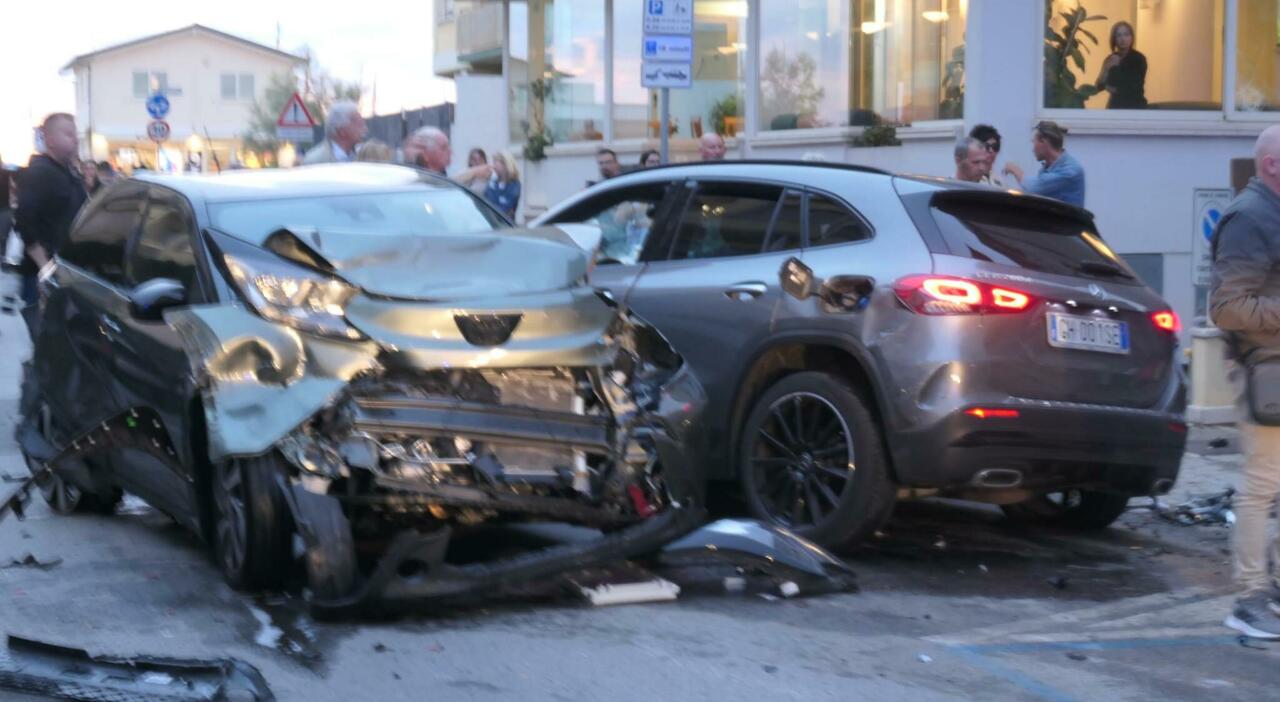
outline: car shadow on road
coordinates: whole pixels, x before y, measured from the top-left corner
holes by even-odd
[[[869,592],[886,590],[1004,598],[1051,597],[1105,601],[1154,593],[1189,584],[1218,584],[1221,557],[1216,550],[1192,545],[1180,536],[1191,532],[1154,524],[1149,512],[1134,510],[1108,529],[1087,531],[1021,524],[1005,518],[996,507],[948,500],[926,500],[899,504],[891,521],[868,543],[846,554],[849,563],[857,570],[862,588]]]

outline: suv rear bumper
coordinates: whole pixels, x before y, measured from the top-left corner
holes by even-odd
[[[1177,476],[1186,443],[1186,425],[1182,415],[1155,411],[1068,403],[1029,401],[997,405],[983,404],[983,409],[1016,410],[1017,417],[977,417],[966,413],[970,407],[947,414],[929,426],[891,437],[891,446],[899,479],[907,487],[954,489],[1013,488],[1047,491],[1071,487],[1097,489],[1140,495],[1166,492]]]

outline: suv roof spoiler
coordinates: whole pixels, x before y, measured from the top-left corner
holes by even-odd
[[[660,169],[679,168],[696,168],[720,166],[741,165],[757,166],[761,165],[814,167],[886,175],[894,175],[889,171],[869,166],[836,162],[794,160],[792,159],[735,159],[731,160],[705,162],[701,161],[678,163],[671,163],[624,172],[623,176],[635,173],[649,172]]]

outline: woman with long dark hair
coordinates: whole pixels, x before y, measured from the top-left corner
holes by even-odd
[[[1136,39],[1133,26],[1129,22],[1121,21],[1113,25],[1110,38],[1111,53],[1105,60],[1096,84],[1101,89],[1107,90],[1110,94],[1106,109],[1143,109],[1147,107],[1147,101],[1145,97],[1145,80],[1148,68],[1146,57],[1134,48]]]

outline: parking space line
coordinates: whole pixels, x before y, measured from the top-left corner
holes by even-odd
[[[1208,646],[1237,646],[1237,637],[1230,635],[1214,636],[1146,638],[1133,638],[1106,640],[996,643],[984,644],[949,645],[946,650],[970,665],[1004,681],[1031,695],[1050,702],[1078,702],[1076,698],[998,660],[994,656],[1026,654],[1055,651],[1096,651],[1141,650],[1164,648]]]

